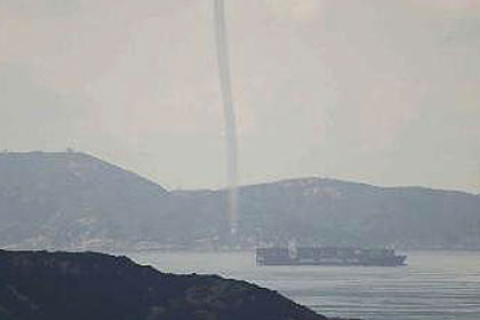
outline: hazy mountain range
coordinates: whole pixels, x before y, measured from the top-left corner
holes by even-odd
[[[168,248],[222,249],[227,246],[248,247],[264,244],[282,244],[294,239],[298,244],[383,246],[392,244],[402,248],[480,248],[480,196],[462,192],[437,190],[415,187],[387,188],[322,178],[298,179],[241,187],[239,231],[235,239],[229,238],[229,227],[225,210],[225,195],[223,190],[170,191],[135,174],[86,154],[74,152],[60,153],[33,152],[29,153],[0,153],[0,246],[7,248],[103,249],[108,250]]]

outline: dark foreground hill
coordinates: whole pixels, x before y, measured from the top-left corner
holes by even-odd
[[[217,276],[179,275],[161,273],[150,267],[137,265],[126,257],[115,257],[102,254],[88,253],[13,252],[0,250],[0,319],[5,320],[130,320],[285,320],[325,320],[326,318],[271,291],[242,281],[228,280]]]
[[[169,191],[139,176],[91,156],[80,153],[34,153],[0,153],[0,247],[9,248],[40,249],[47,248],[113,250],[152,248],[198,248],[213,249],[220,248],[230,241],[224,190]],[[234,244],[249,247],[269,243],[284,244],[293,238],[301,245],[317,244],[330,245],[393,245],[406,248],[480,249],[480,196],[461,192],[414,187],[386,188],[329,179],[307,178],[240,187],[240,212],[239,231]]]

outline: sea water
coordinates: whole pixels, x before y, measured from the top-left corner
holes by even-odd
[[[129,256],[139,263],[151,265],[164,272],[208,274],[218,274],[225,277],[245,280],[279,292],[287,297],[320,313],[329,316],[360,318],[367,320],[480,320],[480,252],[425,251],[423,252],[408,252],[407,266],[399,267],[289,266],[256,266],[254,252],[214,253],[175,253],[153,252],[130,253]]]

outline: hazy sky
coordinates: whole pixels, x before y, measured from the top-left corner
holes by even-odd
[[[480,192],[480,0],[226,0],[234,92],[239,121],[240,180],[243,184],[294,177],[325,176],[384,185],[418,185]],[[0,0],[0,148],[15,151],[37,150],[56,151],[69,147],[90,153],[151,178],[169,188],[214,188],[224,185],[224,131],[216,62],[213,26],[213,0]]]

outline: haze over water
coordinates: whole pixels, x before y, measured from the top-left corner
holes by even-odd
[[[426,251],[422,252],[408,252],[408,267],[347,267],[303,266],[259,267],[255,266],[254,254],[250,252],[232,253],[173,253],[147,252],[128,254],[136,261],[143,264],[150,264],[164,272],[210,274],[214,273],[227,277],[245,280],[278,291],[297,302],[307,306],[319,313],[329,316],[352,317],[368,320],[475,320],[480,319],[480,255],[476,252]]]

